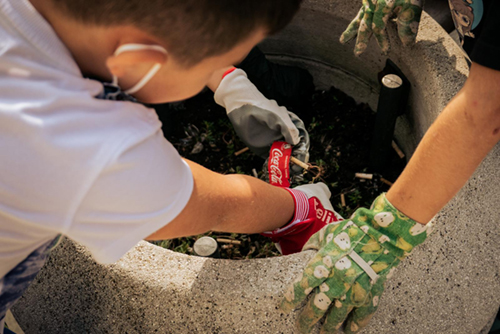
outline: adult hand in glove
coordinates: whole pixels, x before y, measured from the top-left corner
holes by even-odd
[[[292,189],[286,188],[291,194],[294,200],[295,208],[294,215],[292,219],[289,223],[282,227],[273,231],[265,232],[260,234],[269,238],[275,243],[279,251],[284,255],[300,252],[305,244],[310,238],[314,234],[328,224],[337,223],[343,219],[338,213],[334,211],[329,199],[331,194],[328,188],[325,184],[320,182],[315,184],[309,184],[296,187]]]
[[[383,53],[386,55],[390,48],[390,44],[388,38],[386,28],[387,23],[391,16],[396,16],[398,31],[399,36],[404,45],[409,45],[415,42],[416,37],[421,16],[423,0],[363,0],[361,9],[356,17],[350,24],[340,37],[340,42],[345,43],[357,36],[354,52],[357,57],[365,51],[371,35],[374,34]]]
[[[395,268],[415,247],[427,238],[429,224],[422,225],[407,217],[393,206],[382,193],[374,202],[371,209],[362,208],[357,210],[350,219],[327,225],[311,237],[305,245],[304,250],[313,249],[319,252],[310,260],[301,276],[288,288],[281,306],[283,310],[289,311],[300,305],[311,294],[298,319],[298,325],[303,333],[309,333],[312,327],[326,314],[325,322],[322,328],[322,333],[335,333],[345,321],[345,334],[356,333],[367,324],[376,310],[387,279],[393,272]]]
[[[225,108],[228,116],[239,138],[256,154],[267,159],[272,145],[275,141],[283,140],[292,145],[292,155],[303,162],[308,163],[310,140],[304,124],[295,114],[288,111],[285,107],[281,107],[273,100],[268,100],[248,79],[244,71],[240,69],[228,70],[219,84],[209,84],[210,88],[215,91],[214,99],[217,103]],[[291,176],[302,174],[302,168],[298,166],[291,166]]]

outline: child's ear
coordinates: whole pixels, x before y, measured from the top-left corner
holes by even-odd
[[[146,65],[150,66],[158,63],[164,65],[168,58],[168,55],[154,50],[136,50],[132,51],[127,51],[120,54],[111,56],[107,59],[106,64],[110,72],[114,75],[118,77],[122,76],[129,70],[135,67],[142,65]]]

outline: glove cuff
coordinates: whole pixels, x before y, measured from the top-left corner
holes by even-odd
[[[273,238],[274,237],[281,237],[287,235],[294,226],[298,223],[302,221],[306,220],[309,214],[309,201],[307,195],[303,192],[298,190],[287,188],[283,188],[291,194],[294,202],[294,215],[292,219],[286,224],[282,227],[275,230],[261,233],[261,235]]]
[[[284,188],[292,195],[294,202],[294,215],[290,222],[282,227],[272,231],[260,233],[262,235],[271,238],[271,241],[274,242],[281,254],[286,255],[292,254],[301,251],[303,245],[311,235],[315,233],[315,227],[311,225],[313,222],[307,218],[309,214],[309,203],[307,195],[301,191],[288,188]]]
[[[224,73],[222,76],[222,80],[223,79],[229,74],[236,70],[236,67],[233,67],[229,69],[225,72]]]
[[[391,204],[387,199],[385,192],[374,200],[370,210],[360,209],[355,212],[352,219],[364,232],[370,235],[380,242],[384,247],[389,248],[395,247],[404,252],[405,255],[411,252],[414,247],[424,242],[427,236],[430,232],[431,223],[424,225],[417,222],[405,215]]]
[[[295,208],[294,215],[291,221],[284,226],[273,231],[260,233],[264,236],[269,237],[275,242],[277,247],[283,255],[293,254],[301,251],[304,245],[309,239],[314,234],[328,224],[337,222],[342,219],[335,212],[325,208],[317,197],[308,197],[307,193],[300,190],[285,188],[293,197]]]

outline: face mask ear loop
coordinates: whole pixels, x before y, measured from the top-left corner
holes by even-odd
[[[115,52],[115,56],[120,54],[124,52],[133,51],[148,50],[152,50],[160,52],[167,55],[168,53],[164,48],[158,45],[129,44],[126,44],[119,47]],[[137,84],[123,92],[127,94],[131,94],[135,93],[144,87],[156,74],[161,68],[163,64],[157,63],[150,70]],[[114,74],[112,84],[118,88],[118,79]]]
[[[131,94],[135,93],[144,87],[156,74],[160,69],[163,66],[159,63],[156,63],[151,69],[136,85],[129,89],[124,91],[127,94]]]
[[[112,82],[111,84],[116,87],[119,88],[118,84],[118,80],[117,76],[113,74],[112,77]]]

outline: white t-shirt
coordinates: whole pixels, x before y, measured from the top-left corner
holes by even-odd
[[[61,234],[87,246],[97,261],[107,263],[116,261],[138,242],[170,222],[183,210],[192,193],[193,181],[191,171],[171,144],[164,139],[159,121],[154,111],[132,102],[98,100],[94,98],[104,90],[99,82],[83,78],[69,52],[46,21],[41,17],[27,0],[0,0],[0,279],[41,245]]]

